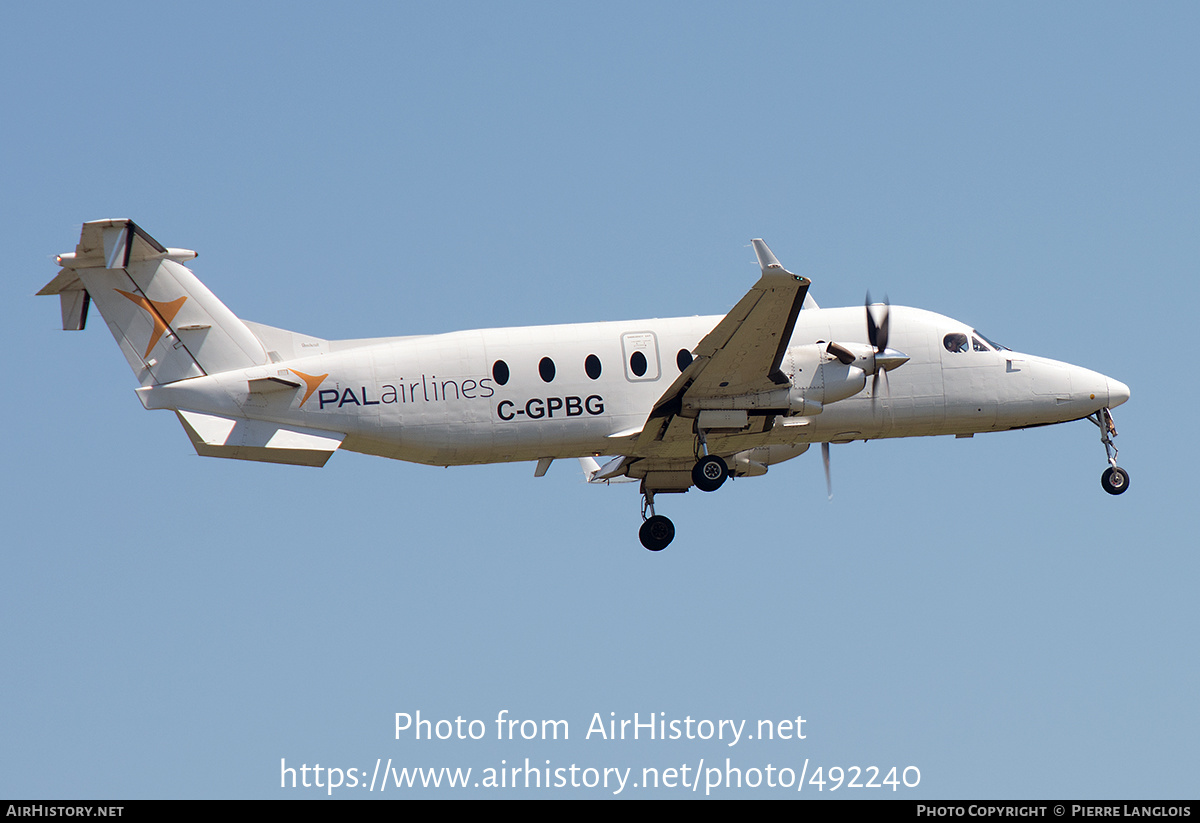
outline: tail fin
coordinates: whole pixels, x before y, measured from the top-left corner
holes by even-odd
[[[269,357],[255,334],[214,295],[182,263],[197,256],[193,251],[165,248],[129,219],[91,221],[84,224],[76,251],[57,258],[63,269],[38,295],[60,295],[64,330],[81,330],[85,326],[89,304],[94,301],[142,385],[158,385],[188,378],[265,364]]]

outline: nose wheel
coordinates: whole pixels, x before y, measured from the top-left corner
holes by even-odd
[[[1124,469],[1117,467],[1110,467],[1103,472],[1101,479],[1102,486],[1107,493],[1114,495],[1118,495],[1124,492],[1128,488],[1129,480],[1128,474]]]
[[[1130,480],[1128,472],[1117,465],[1117,457],[1118,451],[1113,442],[1118,433],[1109,408],[1103,408],[1093,415],[1089,415],[1088,419],[1100,428],[1101,440],[1105,447],[1110,467],[1102,473],[1101,482],[1102,488],[1111,495],[1118,495],[1124,493],[1128,488]]]

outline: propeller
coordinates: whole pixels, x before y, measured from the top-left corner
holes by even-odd
[[[910,359],[906,354],[888,347],[889,338],[890,304],[886,296],[882,305],[878,321],[875,311],[876,307],[872,302],[868,291],[865,302],[868,341],[873,350],[873,372],[871,396],[871,404],[874,409],[880,375],[883,374],[886,388],[890,398],[890,380],[885,373],[904,364]],[[835,342],[829,342],[825,349],[826,353],[835,358],[845,365],[851,365],[857,359],[855,354],[846,347]],[[829,442],[822,442],[821,446],[828,498],[832,501],[831,456],[831,447]]]
[[[885,386],[890,396],[890,382],[885,372],[909,360],[906,355],[896,363],[898,352],[888,352],[890,304],[886,296],[882,305],[882,321],[876,321],[870,294],[868,290],[865,301],[868,341],[875,351],[875,369],[872,380],[871,403],[874,408],[880,374],[884,372]]]
[[[828,499],[832,500],[831,464],[830,459],[830,443],[826,441],[821,443],[822,449],[822,456],[827,486]]]
[[[886,296],[883,305],[883,321],[877,324],[872,311],[872,305],[869,290],[866,295],[865,305],[866,309],[868,333],[868,340],[878,354],[887,348],[890,306]]]

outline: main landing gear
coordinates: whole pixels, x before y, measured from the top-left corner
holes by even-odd
[[[666,548],[672,541],[675,535],[675,527],[669,518],[654,513],[653,492],[647,492],[643,495],[642,516],[644,521],[639,530],[639,537],[642,544],[648,550],[657,552]]]
[[[1103,408],[1093,415],[1089,415],[1088,419],[1100,428],[1101,440],[1105,447],[1110,467],[1102,473],[1101,482],[1102,487],[1108,494],[1117,495],[1124,493],[1128,488],[1130,480],[1128,472],[1117,465],[1117,457],[1118,451],[1113,443],[1113,439],[1118,435],[1110,410]]]
[[[729,476],[727,463],[719,456],[708,453],[705,431],[697,427],[694,454],[697,461],[691,470],[692,483],[701,491],[708,492],[717,491]]]
[[[643,546],[650,551],[661,551],[671,543],[675,535],[675,528],[670,518],[654,513],[654,491],[647,490],[643,484],[642,518],[643,523],[639,530],[639,538]],[[691,477],[694,485],[703,491],[710,492],[719,489],[730,475],[726,461],[717,455],[708,454],[698,458],[691,472]],[[698,451],[703,445],[702,438],[698,445]]]
[[[725,481],[729,475],[727,464],[720,456],[710,454],[703,457],[697,461],[692,470],[692,480],[696,487],[702,491],[709,492],[716,491]]]

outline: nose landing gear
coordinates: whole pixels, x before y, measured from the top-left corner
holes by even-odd
[[[1093,415],[1089,415],[1088,419],[1100,429],[1101,441],[1105,447],[1110,467],[1103,472],[1101,479],[1102,488],[1109,494],[1116,495],[1124,493],[1128,488],[1130,480],[1128,472],[1117,465],[1117,457],[1118,451],[1113,442],[1118,433],[1115,426],[1110,410],[1103,408]]]

